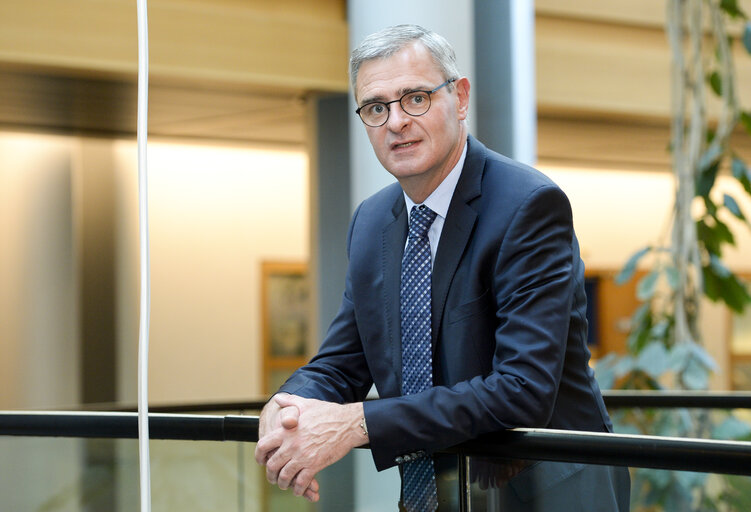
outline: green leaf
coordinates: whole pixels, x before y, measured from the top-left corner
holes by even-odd
[[[651,246],[648,246],[641,249],[632,255],[624,266],[615,278],[616,284],[621,285],[632,278],[640,259],[645,255],[652,250]]]
[[[632,435],[643,435],[643,432],[633,425],[625,424],[619,424],[616,429],[617,434]]]
[[[714,273],[721,279],[725,279],[733,274],[731,272],[717,256],[711,255],[710,258],[710,266]]]
[[[714,219],[715,225],[713,229],[716,236],[718,240],[722,241],[734,246],[735,244],[735,240],[734,236],[729,228],[725,223],[721,221],[715,215]]]
[[[596,366],[595,373],[595,377],[598,384],[601,389],[613,389],[615,381],[615,375],[612,368],[603,364],[599,361]]]
[[[748,477],[731,475],[725,475],[724,479],[727,485],[727,489],[721,496],[722,502],[728,506],[727,510],[743,511],[744,510],[751,510],[751,486],[749,486]]]
[[[654,295],[659,274],[657,271],[652,271],[643,278],[640,281],[637,286],[636,294],[638,299],[642,301],[645,301],[649,299]]]
[[[665,319],[657,323],[650,328],[649,333],[649,338],[653,341],[659,341],[664,344],[667,342],[669,333],[670,323],[669,321]]]
[[[675,266],[671,265],[665,268],[665,273],[667,281],[672,290],[677,290],[680,286],[680,276],[678,270]]]
[[[697,360],[706,368],[709,370],[716,370],[716,363],[712,357],[703,346],[697,343],[693,342],[687,344],[689,348],[691,355]]]
[[[731,415],[718,425],[715,425],[712,431],[711,437],[714,439],[727,440],[734,440],[746,437],[751,433],[751,425]]]
[[[721,145],[711,145],[704,154],[701,155],[699,161],[699,167],[701,171],[707,170],[714,165],[718,164],[723,152]]]
[[[746,18],[745,14],[740,8],[737,3],[737,0],[721,0],[720,4],[720,8],[726,12],[730,17],[735,18]]]
[[[744,161],[737,157],[733,157],[731,167],[733,176],[741,183],[745,191],[749,194],[751,194],[751,171],[746,165]]]
[[[673,371],[678,372],[682,371],[687,365],[689,360],[692,356],[692,355],[687,343],[679,343],[670,350],[669,357],[669,366]]]
[[[699,220],[696,224],[697,234],[698,239],[705,247],[710,254],[721,254],[722,249],[721,248],[722,239],[718,235],[715,229],[703,220]]]
[[[700,363],[697,359],[692,357],[681,374],[681,380],[688,390],[698,390],[707,389],[709,375],[706,367]]]
[[[637,353],[643,348],[649,338],[650,331],[653,321],[651,306],[649,302],[645,302],[632,314],[631,329],[627,341],[627,345],[630,352]]]
[[[751,21],[747,21],[745,25],[743,36],[743,43],[748,53],[751,54]]]
[[[710,74],[708,78],[708,81],[713,92],[718,96],[722,96],[722,81],[719,73],[715,71]]]
[[[633,371],[636,366],[634,359],[630,356],[623,356],[616,362],[613,368],[616,378],[621,377]]]
[[[713,129],[709,127],[705,129],[705,136],[706,146],[708,147],[714,139],[716,134],[715,130],[713,130]]]
[[[743,283],[722,264],[718,257],[710,257],[710,264],[703,267],[704,288],[704,292],[706,296],[715,302],[721,300],[735,312],[742,313],[744,309],[751,301],[751,296]]]
[[[694,488],[702,487],[707,479],[708,475],[707,473],[692,472],[684,471],[676,471],[675,474],[676,479],[684,486],[691,489]]]
[[[751,298],[745,285],[734,275],[732,275],[723,281],[723,291],[721,297],[726,304],[734,311],[739,314],[743,312],[746,306],[751,303]]]
[[[703,196],[703,200],[708,214],[712,216],[715,216],[717,211],[717,207],[714,202],[713,202],[709,196]]]
[[[710,266],[708,265],[702,267],[704,289],[704,293],[711,301],[717,302],[720,298],[722,287],[722,280],[712,271]]]
[[[715,182],[719,169],[719,155],[715,155],[714,159],[709,159],[713,156],[711,153],[707,153],[702,156],[700,163],[700,171],[697,177],[695,185],[695,192],[696,196],[704,197],[708,196]]]
[[[739,116],[739,120],[745,129],[747,133],[751,134],[751,113],[743,111],[741,111]]]
[[[655,379],[659,378],[669,367],[669,360],[668,353],[661,341],[653,341],[646,346],[640,354],[636,362],[637,367]]]
[[[738,204],[733,197],[728,194],[724,194],[723,199],[723,203],[726,208],[736,217],[741,220],[746,220],[745,216],[740,208]]]

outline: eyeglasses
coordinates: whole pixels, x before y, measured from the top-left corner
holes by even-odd
[[[386,123],[389,117],[390,111],[389,105],[393,103],[398,102],[404,112],[411,116],[417,117],[426,114],[431,105],[431,95],[440,89],[457,80],[452,78],[439,85],[430,91],[425,91],[419,90],[406,93],[400,99],[387,102],[370,102],[363,105],[355,111],[360,117],[363,123],[371,127],[379,127]]]

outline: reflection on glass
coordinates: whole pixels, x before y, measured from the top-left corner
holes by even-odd
[[[626,512],[630,510],[630,476],[627,468],[562,462],[485,459],[471,458],[469,462],[468,474],[470,478],[471,511],[495,512],[585,512],[589,511],[608,512]]]

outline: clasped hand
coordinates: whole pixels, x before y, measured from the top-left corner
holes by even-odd
[[[319,501],[319,485],[315,477],[320,470],[339,460],[353,448],[368,442],[359,427],[362,416],[362,403],[343,405],[279,393],[263,409],[259,422],[259,439],[255,452],[256,462],[266,466],[266,476],[269,483],[278,485],[282,489],[292,488],[295,496],[303,496],[311,502]]]

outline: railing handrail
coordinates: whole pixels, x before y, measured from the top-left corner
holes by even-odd
[[[444,452],[473,456],[558,461],[730,474],[751,475],[751,442],[725,441],[541,429],[515,429],[484,436],[451,448]],[[0,411],[0,436],[49,437],[113,438],[135,439],[138,435],[137,413],[127,412],[14,411]],[[255,442],[258,438],[258,416],[229,415],[225,416],[149,413],[149,427],[151,439]]]
[[[648,391],[626,390],[604,390],[602,394],[607,407],[612,409],[619,408],[694,408],[719,409],[751,409],[751,392],[683,391]],[[255,400],[190,403],[162,404],[150,404],[149,410],[155,412],[174,413],[230,411],[248,411],[259,410],[267,403],[267,398]],[[136,411],[136,406],[122,403],[99,403],[95,404],[86,404],[66,409],[85,411],[132,412]]]
[[[602,392],[607,408],[701,408],[710,409],[751,409],[751,392],[686,391],[674,391],[670,390],[652,391],[624,390],[607,390]]]

